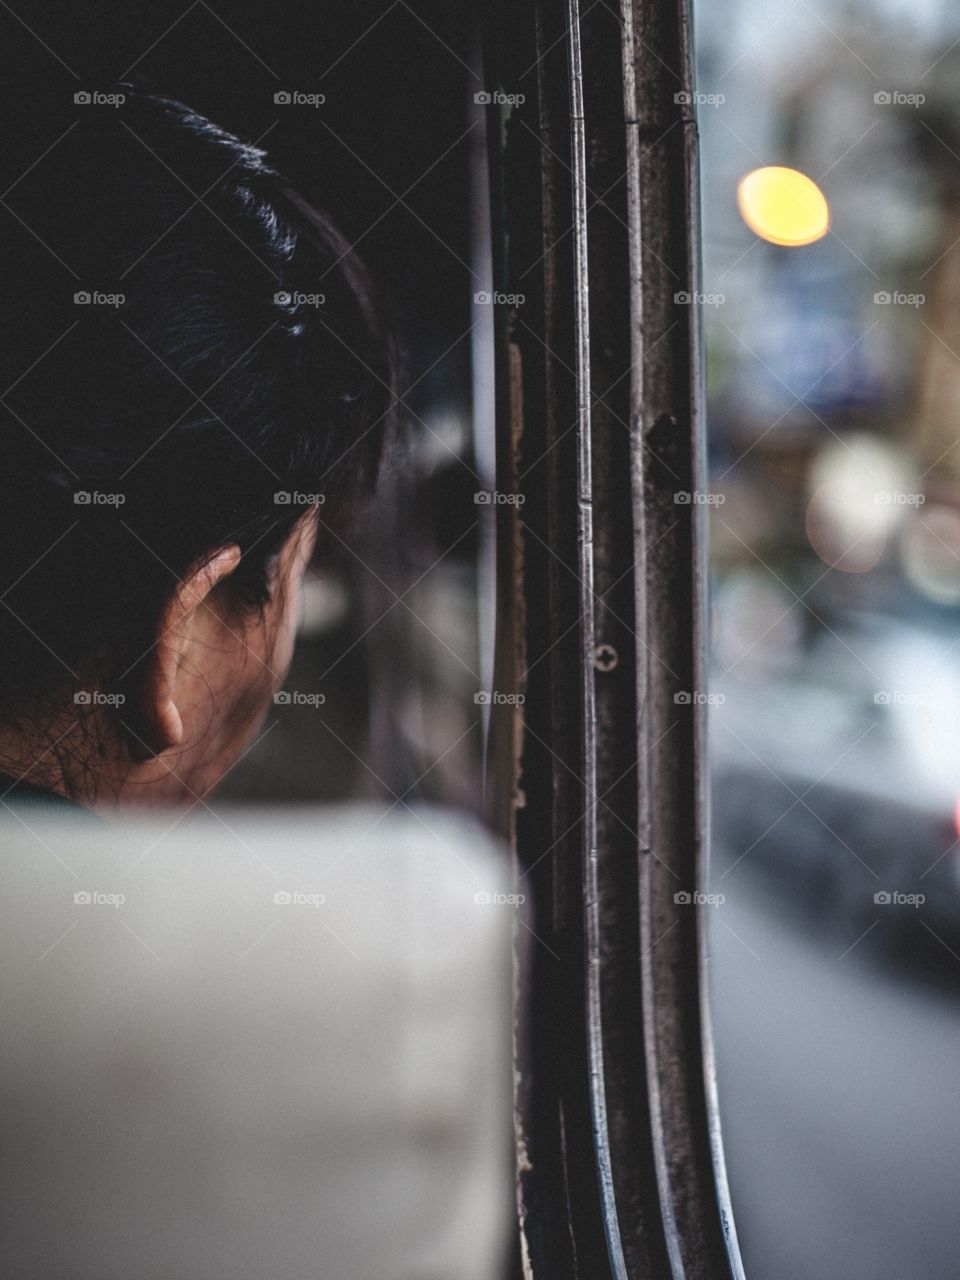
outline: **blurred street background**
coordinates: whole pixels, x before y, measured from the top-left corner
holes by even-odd
[[[714,913],[712,941],[721,1110],[735,1212],[749,1280],[955,1280],[960,1252],[960,1219],[958,1215],[957,1064],[960,1059],[960,988],[870,963],[856,951],[844,956],[784,917],[775,899],[748,892],[729,899]]]
[[[712,599],[709,703],[713,810],[712,967],[721,1108],[733,1196],[748,1274],[763,1280],[946,1280],[957,1275],[960,1241],[955,1188],[960,1184],[960,694],[960,8],[946,0],[723,0],[697,5],[708,429]],[[787,167],[809,179],[809,227],[797,226],[797,200],[777,192],[778,175],[743,181],[770,166]]]

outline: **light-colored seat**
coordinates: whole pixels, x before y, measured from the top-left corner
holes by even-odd
[[[119,825],[7,816],[0,830],[0,1275],[13,1280],[497,1280],[510,1210],[510,918],[503,858],[483,832],[447,812],[360,809],[223,813],[222,819]]]

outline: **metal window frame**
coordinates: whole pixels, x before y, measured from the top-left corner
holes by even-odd
[[[496,688],[524,691],[523,705],[494,707],[490,725],[488,787],[491,821],[513,841],[519,878],[531,887],[537,913],[519,928],[518,970],[523,1032],[517,1047],[519,1274],[539,1280],[712,1280],[743,1275],[724,1169],[709,1019],[704,908],[683,898],[705,889],[707,849],[703,707],[693,693],[703,688],[704,528],[700,504],[676,500],[703,487],[704,460],[698,308],[674,297],[699,291],[698,177],[689,0],[624,0],[621,10],[571,0],[492,5],[483,19],[488,85],[527,96],[524,107],[504,108],[490,135],[495,287],[526,299],[497,315],[498,488],[524,494],[524,504],[499,508]]]

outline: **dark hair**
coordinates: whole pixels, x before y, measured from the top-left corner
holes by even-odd
[[[7,715],[72,680],[83,664],[107,662],[102,677],[116,688],[148,646],[176,579],[226,546],[238,543],[243,556],[230,585],[239,609],[258,609],[268,600],[275,557],[306,510],[302,495],[322,495],[324,523],[343,522],[376,482],[392,410],[392,352],[365,269],[331,223],[266,162],[265,155],[177,102],[119,87],[126,100],[118,109],[82,107],[79,124],[16,187],[9,204],[32,235],[11,224],[6,240],[18,262],[3,344],[7,395],[0,447],[0,713]]]

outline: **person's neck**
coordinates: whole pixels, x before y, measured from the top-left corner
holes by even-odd
[[[104,814],[128,805],[155,805],[176,803],[176,782],[170,766],[157,756],[136,760],[116,730],[98,711],[85,711],[83,717],[34,713],[18,716],[16,724],[0,729],[0,773],[15,783],[22,783],[54,793]]]

